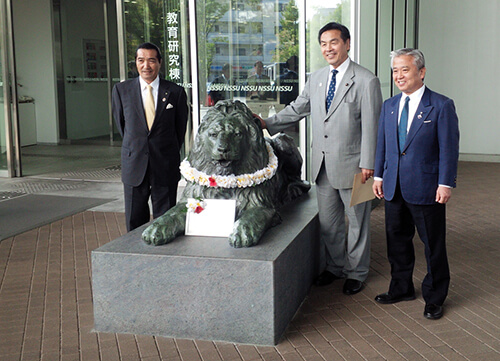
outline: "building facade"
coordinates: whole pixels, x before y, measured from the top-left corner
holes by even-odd
[[[400,47],[420,47],[429,59],[442,58],[440,51],[446,52],[432,41],[436,38],[453,42],[462,37],[445,29],[456,23],[451,12],[456,6],[447,1],[411,0],[200,0],[0,0],[1,35],[0,50],[0,105],[3,110],[0,116],[0,177],[22,176],[22,149],[34,145],[84,144],[97,140],[111,146],[119,146],[120,142],[111,114],[111,89],[115,83],[136,76],[134,57],[135,48],[142,42],[148,41],[158,44],[163,54],[162,76],[185,87],[193,110],[186,142],[187,152],[200,121],[217,96],[243,101],[256,113],[266,116],[281,109],[300,92],[309,73],[325,65],[316,38],[320,27],[330,21],[339,21],[351,29],[351,58],[374,72],[381,80],[384,99],[394,94],[388,52]],[[499,161],[498,143],[492,139],[484,143],[479,136],[462,137],[469,159]],[[444,74],[450,66],[439,64],[428,75],[435,90],[454,97],[450,79],[436,74]],[[307,178],[309,133],[306,121],[288,131],[295,139],[305,159],[305,173]],[[486,1],[486,9],[474,7],[466,0],[458,0],[469,7],[468,16],[479,17],[499,9],[496,0]],[[457,104],[461,120],[468,124],[469,107],[467,98]],[[431,22],[421,14],[442,14],[440,21]],[[487,18],[484,26],[499,27],[494,20]],[[497,122],[486,120],[488,124],[498,128]]]

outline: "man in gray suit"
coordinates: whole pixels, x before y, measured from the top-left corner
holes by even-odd
[[[277,114],[264,120],[265,126],[271,134],[279,132],[309,115],[312,123],[312,176],[317,186],[320,226],[321,266],[324,270],[315,281],[315,285],[320,286],[328,285],[336,279],[345,278],[343,292],[349,295],[356,294],[362,290],[369,271],[370,251],[370,220],[371,202],[365,202],[349,208],[354,175],[361,172],[363,183],[373,175],[378,120],[382,102],[382,98],[379,80],[371,72],[350,60],[348,53],[350,49],[350,34],[346,26],[332,22],[325,25],[319,32],[318,38],[323,56],[329,65],[312,73],[306,83],[304,90],[297,99]],[[349,227],[346,240],[345,214],[347,215]]]

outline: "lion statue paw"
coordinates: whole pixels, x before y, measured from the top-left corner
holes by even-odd
[[[185,211],[186,203],[178,203],[178,204],[152,222],[152,224],[145,229],[142,234],[142,238],[145,243],[157,246],[169,243],[184,232],[185,222]]]

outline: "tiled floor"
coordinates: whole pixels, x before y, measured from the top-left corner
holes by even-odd
[[[20,360],[103,360],[181,360],[186,361],[207,360],[349,360],[500,360],[500,164],[460,162],[458,186],[448,206],[448,248],[452,277],[450,293],[445,306],[445,317],[436,321],[427,320],[422,315],[424,304],[420,296],[414,301],[390,305],[380,305],[373,300],[377,293],[387,291],[389,268],[386,258],[382,207],[375,208],[372,215],[372,255],[371,272],[364,291],[354,296],[342,295],[342,281],[323,288],[313,288],[277,347],[264,347],[217,342],[175,339],[127,334],[109,334],[93,332],[90,251],[125,233],[123,212],[119,211],[86,211],[0,242],[0,357],[1,361]],[[426,269],[421,242],[416,239],[417,262],[415,272],[416,286],[422,280]]]

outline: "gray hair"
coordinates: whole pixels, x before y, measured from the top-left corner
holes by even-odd
[[[404,48],[393,51],[392,50],[390,54],[391,60],[391,68],[393,68],[393,63],[395,58],[401,56],[405,55],[412,56],[414,60],[414,64],[416,65],[419,70],[425,67],[425,60],[424,55],[420,50],[412,48]]]

